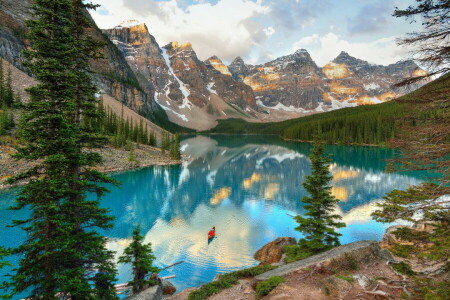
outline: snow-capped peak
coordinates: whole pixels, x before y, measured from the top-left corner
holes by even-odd
[[[142,24],[143,23],[136,20],[128,20],[123,22],[119,25],[116,27],[121,27],[125,28],[130,27],[137,26]]]

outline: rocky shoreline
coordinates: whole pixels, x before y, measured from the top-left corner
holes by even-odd
[[[414,299],[416,290],[414,278],[409,277],[391,266],[401,264],[406,261],[411,267],[414,272],[436,280],[448,280],[449,274],[444,268],[449,261],[434,262],[430,260],[405,259],[396,255],[390,251],[393,246],[403,242],[395,237],[393,231],[401,226],[397,225],[387,229],[382,241],[361,241],[343,245],[311,257],[291,263],[284,263],[284,246],[295,243],[295,239],[288,237],[280,237],[264,246],[256,252],[254,258],[262,263],[272,264],[278,268],[253,277],[240,279],[238,283],[206,298],[210,300],[225,300],[232,299],[249,300],[260,299],[255,290],[258,283],[267,281],[275,277],[283,277],[283,282],[277,286],[266,296],[261,299],[311,299],[320,300],[343,299],[359,299],[363,300],[390,299],[398,300],[407,298]],[[191,292],[200,289],[195,287],[181,291],[173,296],[168,295],[154,298],[141,298],[144,299],[186,300]],[[430,225],[417,223],[413,226],[416,230],[423,231],[430,230]],[[216,276],[215,281],[220,280],[220,276]]]
[[[160,149],[158,148],[145,145],[134,146],[133,151],[120,148],[120,149],[107,146],[103,148],[92,150],[93,151],[101,154],[103,158],[103,164],[96,168],[100,171],[107,173],[123,171],[142,168],[157,165],[173,165],[180,164],[181,160],[173,160],[167,155],[163,155]],[[5,184],[5,181],[10,177],[25,171],[32,166],[34,163],[24,160],[14,160],[11,156],[15,151],[13,147],[8,145],[0,145],[0,190],[10,188],[16,186],[25,184],[25,181],[20,184],[12,185]]]

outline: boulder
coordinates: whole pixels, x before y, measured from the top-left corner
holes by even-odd
[[[149,288],[145,290],[138,294],[136,294],[126,298],[126,300],[161,300],[162,298],[162,289],[160,285],[156,285]]]
[[[265,263],[269,264],[276,263],[280,261],[285,251],[284,248],[286,246],[295,245],[296,243],[295,238],[289,237],[281,237],[265,245],[254,254],[254,259],[260,261],[261,263]]]
[[[176,292],[176,288],[172,283],[165,279],[162,279],[161,284],[162,282],[162,294],[165,295],[172,295]]]

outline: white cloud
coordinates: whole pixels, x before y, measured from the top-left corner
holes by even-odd
[[[396,37],[394,36],[382,38],[371,42],[349,42],[333,32],[330,32],[321,36],[314,34],[303,38],[293,44],[292,51],[302,48],[307,48],[312,57],[319,66],[323,66],[335,58],[342,51],[346,51],[352,56],[365,60],[369,62],[384,65],[394,63],[407,57],[408,50],[397,45],[395,41]]]
[[[137,19],[146,23],[151,33],[162,46],[172,41],[187,41],[191,42],[200,59],[205,59],[214,54],[226,60],[231,60],[237,56],[248,54],[255,45],[260,45],[269,36],[275,32],[273,28],[265,28],[261,24],[250,21],[254,17],[266,14],[270,11],[269,6],[264,6],[261,1],[255,2],[247,0],[219,0],[215,5],[201,1],[184,8],[180,7],[175,0],[156,2],[148,0],[98,0],[97,2],[110,12],[109,16],[94,12],[93,16],[100,28],[111,28],[128,19]]]
[[[271,36],[275,33],[275,29],[273,27],[269,27],[264,29],[263,30],[269,38]]]

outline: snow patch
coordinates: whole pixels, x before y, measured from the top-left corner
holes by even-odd
[[[158,97],[158,93],[155,93],[155,97],[154,98],[158,105],[163,109],[167,111],[169,111],[175,115],[180,118],[185,122],[187,122],[189,121],[185,114],[181,114],[165,106],[160,103]]]
[[[171,66],[170,59],[165,48],[162,48],[162,54],[170,73],[172,74],[179,84],[180,88],[180,90],[184,96],[183,100],[183,104],[178,108],[183,108],[187,107],[187,108],[191,109],[192,104],[189,100],[188,97],[190,94],[190,92],[186,86],[175,74]]]
[[[217,95],[217,93],[215,89],[213,89],[215,84],[215,82],[213,81],[209,83],[207,87],[207,89],[208,91]]]
[[[303,113],[308,112],[308,111],[302,108],[297,108],[293,106],[292,105],[288,107],[281,103],[279,103],[276,105],[272,107],[266,106],[263,104],[261,100],[257,100],[257,105],[258,105],[264,108],[278,110],[283,110],[289,112],[299,112]]]
[[[364,86],[364,89],[368,91],[371,90],[375,90],[380,89],[380,85],[379,85],[376,83],[365,84]]]
[[[125,28],[141,25],[142,23],[136,20],[129,20],[124,22],[123,22],[119,25],[114,28]]]

